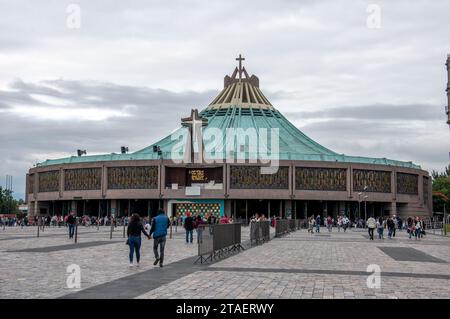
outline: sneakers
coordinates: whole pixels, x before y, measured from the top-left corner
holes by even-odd
[[[159,258],[156,258],[154,263],[152,264],[156,266],[160,260]]]
[[[129,268],[133,268],[133,263],[129,263]]]
[[[136,265],[136,268],[139,268],[140,266],[140,264],[138,262]]]

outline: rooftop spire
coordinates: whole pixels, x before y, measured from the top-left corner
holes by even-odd
[[[244,59],[240,53],[239,56],[239,57],[235,59],[238,61],[239,61],[239,66],[238,70],[239,76],[239,81],[241,81],[242,77],[243,68],[242,67],[242,61],[246,59],[245,58]]]

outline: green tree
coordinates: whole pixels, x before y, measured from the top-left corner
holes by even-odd
[[[450,165],[444,169],[444,172],[440,173],[433,171],[431,175],[432,175],[433,179],[432,187],[434,195],[433,196],[433,210],[436,212],[444,212],[444,203],[448,211],[450,207]],[[441,194],[449,198],[446,200],[441,196],[437,194]]]
[[[0,214],[15,214],[19,212],[18,209],[19,202],[13,198],[13,192],[10,190],[1,188],[0,186]]]

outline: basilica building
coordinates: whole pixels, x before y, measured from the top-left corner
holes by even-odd
[[[255,213],[301,219],[311,215],[332,215],[345,214],[352,218],[393,215],[403,216],[430,216],[432,209],[431,177],[415,163],[383,158],[373,158],[340,154],[320,144],[304,134],[269,101],[260,88],[259,77],[249,74],[242,64],[244,58],[238,56],[238,65],[230,75],[225,76],[223,90],[203,109],[186,110],[186,117],[182,119],[178,130],[153,144],[132,153],[126,152],[87,156],[82,155],[44,161],[29,170],[27,177],[27,201],[31,215],[66,215],[74,210],[78,215],[109,216],[124,216],[134,212],[144,216],[153,216],[161,206],[169,216],[191,213],[233,216],[237,219],[247,219]]]

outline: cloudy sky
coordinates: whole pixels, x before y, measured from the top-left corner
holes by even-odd
[[[149,145],[179,126],[180,119],[194,107],[201,109],[211,101],[223,86],[223,75],[232,73],[238,53],[244,54],[247,71],[260,77],[260,87],[273,105],[305,133],[323,145],[340,153],[413,161],[428,170],[441,170],[449,163],[450,135],[444,112],[447,75],[444,63],[450,48],[449,0],[423,1],[260,1],[63,1],[12,1],[0,0],[0,185],[5,185],[5,174],[14,175],[15,197],[23,197],[25,174],[32,165],[46,159],[74,155],[77,148],[86,148],[89,154],[118,152],[122,144],[134,151]]]

